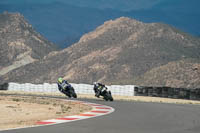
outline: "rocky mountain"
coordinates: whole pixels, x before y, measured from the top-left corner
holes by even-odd
[[[172,87],[193,88],[200,88],[200,60],[195,59],[191,59],[187,58],[189,59],[184,59],[177,61],[173,61],[161,66],[157,67],[154,68],[148,71],[144,74],[139,76],[132,79],[125,79],[115,83],[122,84],[136,84],[144,86],[168,86]]]
[[[169,77],[172,79],[168,82],[164,82],[166,86],[175,85],[172,81],[176,82],[177,81],[182,82],[181,86],[186,86],[192,83],[194,87],[199,85],[198,82],[194,82],[194,80],[200,80],[200,77],[195,73],[191,73],[190,77],[191,81],[184,82],[187,78],[182,73],[188,72],[196,66],[195,71],[199,69],[197,61],[200,59],[200,39],[191,36],[165,24],[153,23],[143,23],[126,17],[122,17],[115,20],[111,20],[106,22],[95,30],[83,36],[79,41],[79,42],[64,50],[50,53],[43,59],[39,61],[36,61],[28,65],[21,67],[10,72],[2,77],[5,81],[26,82],[40,83],[47,82],[56,82],[58,77],[62,76],[71,82],[80,83],[91,83],[94,81],[98,81],[106,83],[133,84],[140,84],[144,83],[146,86],[152,82],[156,84],[153,85],[163,85],[164,80],[168,81]],[[181,60],[193,59],[193,62],[187,62],[186,66],[182,65]],[[161,83],[160,76],[163,76]],[[160,71],[164,71],[164,76]],[[175,73],[174,71],[180,71],[179,73]],[[158,71],[160,74],[154,74]],[[151,77],[155,75],[155,79]],[[187,67],[191,65],[191,68]]]
[[[34,62],[41,59],[42,58],[50,52],[57,49],[56,48],[53,43],[51,43],[45,39],[33,29],[33,27],[29,24],[28,23],[23,16],[17,13],[9,13],[5,12],[2,14],[0,14],[0,77],[15,69],[19,68],[26,65]]]

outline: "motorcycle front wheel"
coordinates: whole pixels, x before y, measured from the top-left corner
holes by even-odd
[[[109,101],[107,100],[113,101],[114,100],[112,96],[110,91],[108,92],[106,92],[104,96],[104,100]]]
[[[77,94],[75,92],[73,88],[71,88],[70,93],[72,97],[77,98]]]

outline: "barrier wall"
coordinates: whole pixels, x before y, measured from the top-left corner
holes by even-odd
[[[0,84],[0,90],[8,90],[8,88],[9,84],[7,83],[3,83],[5,84]]]
[[[141,86],[137,86],[139,87],[135,87],[135,92],[135,96],[145,96],[162,97],[168,98],[185,99],[196,100],[200,100],[200,88],[180,88],[164,87],[153,87]]]
[[[188,88],[182,88],[162,87],[158,87],[142,86],[126,85],[122,86],[118,85],[114,85],[110,86],[107,86],[110,91],[111,89],[112,95],[127,96],[146,96],[159,97],[172,98],[187,99],[196,100],[200,100],[200,88],[192,88],[194,89]],[[23,84],[13,83],[5,83],[1,85],[0,86],[0,90],[14,91],[27,92],[49,93],[52,93],[52,95],[56,93],[60,93],[58,89],[58,88],[57,84],[51,84],[47,83],[41,84],[33,84],[27,83]],[[84,84],[76,84],[72,83],[71,85],[73,86],[77,94],[90,94],[94,95],[93,86],[94,85]]]
[[[57,84],[50,84],[46,83],[42,84],[33,84],[27,83],[23,84],[13,83],[9,83],[8,90],[9,91],[33,92],[46,93],[60,93],[58,89],[58,88]],[[112,95],[129,96],[134,96],[134,85],[126,85],[122,86],[118,85],[113,85],[111,86],[107,86],[107,87],[112,93]],[[92,94],[94,95],[93,85],[85,84],[77,84],[71,83],[71,84],[74,88],[76,93],[79,94]]]

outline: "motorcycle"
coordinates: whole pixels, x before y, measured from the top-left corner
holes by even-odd
[[[114,100],[112,96],[111,91],[107,89],[109,88],[105,87],[101,90],[102,91],[98,93],[100,93],[100,97],[101,95],[105,101],[113,101]],[[99,91],[100,91],[100,89],[96,90]]]
[[[73,97],[73,98],[77,98],[77,95],[73,87],[73,86],[70,85],[72,84],[69,84],[63,87],[64,89],[63,88],[63,93],[70,98]]]

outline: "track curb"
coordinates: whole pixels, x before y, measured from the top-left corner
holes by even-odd
[[[70,122],[86,119],[87,119],[100,116],[106,115],[111,113],[115,111],[115,109],[109,106],[104,105],[100,104],[92,103],[83,101],[73,100],[63,100],[66,101],[70,101],[85,105],[92,106],[92,109],[90,111],[75,115],[67,116],[66,116],[59,118],[52,119],[39,121],[35,123],[35,125],[25,127],[13,128],[0,130],[0,132],[2,131],[6,131],[19,129],[28,128],[44,126],[46,126],[58,124]]]
[[[99,116],[106,115],[111,113],[114,112],[114,108],[112,108],[112,107],[100,104],[93,103],[80,101],[70,100],[66,100],[68,101],[77,102],[81,104],[92,106],[92,110],[88,112],[86,112],[76,115],[69,116],[65,116],[60,118],[53,119],[40,121],[35,124],[40,125],[50,125],[54,124],[70,122],[80,120],[86,119]]]

